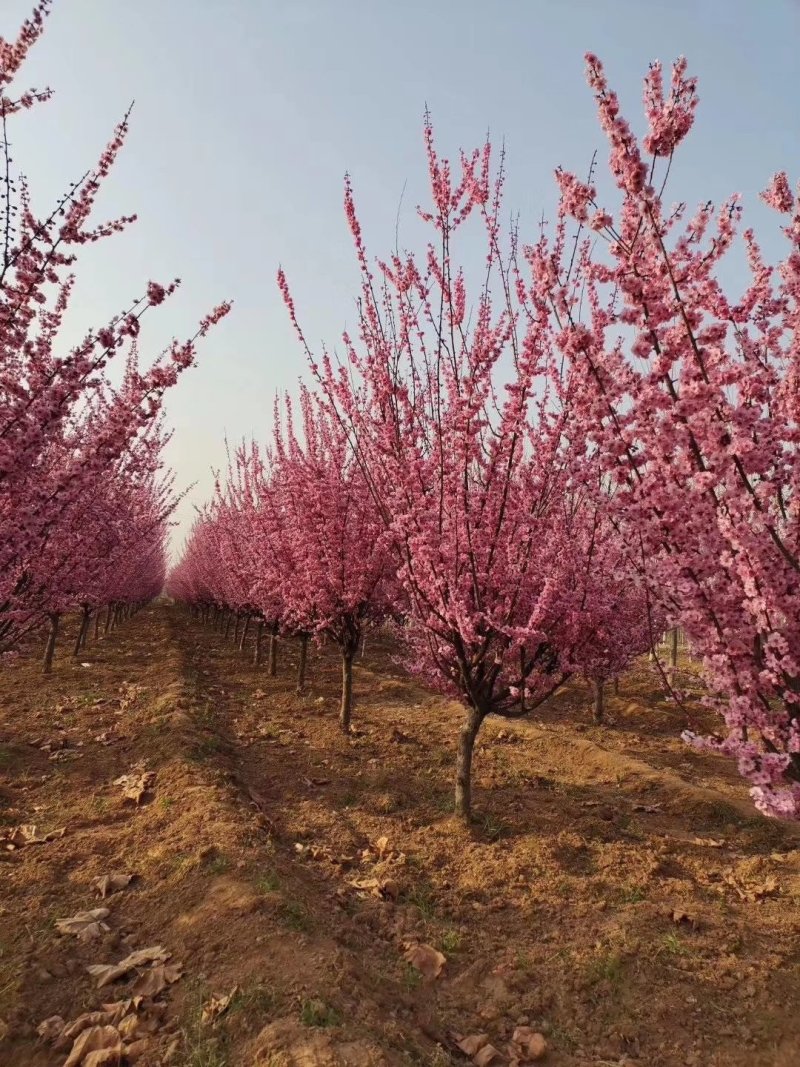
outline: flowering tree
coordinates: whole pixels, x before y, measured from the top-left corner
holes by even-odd
[[[300,633],[328,637],[340,648],[342,659],[342,689],[339,722],[345,733],[351,730],[353,660],[365,629],[384,617],[388,571],[385,532],[367,482],[339,422],[320,401],[303,388],[301,393],[302,435],[296,434],[291,404],[285,403],[285,423],[276,417],[274,438],[273,479],[263,504],[271,510],[283,531],[280,593],[287,625]]]
[[[50,91],[14,93],[14,82],[31,47],[41,35],[51,0],[41,0],[15,42],[0,40],[0,380],[0,650],[7,649],[41,618],[42,603],[63,593],[37,564],[55,542],[63,553],[81,515],[91,514],[90,502],[158,416],[165,391],[195,359],[195,340],[229,311],[223,303],[202,321],[194,338],[182,343],[174,342],[148,370],[139,370],[134,347],[143,313],[173,293],[178,283],[165,286],[150,281],[145,294],[99,330],[88,333],[81,343],[66,354],[57,350],[58,334],[70,301],[77,248],[116,233],[133,221],[132,215],[90,229],[89,219],[100,186],[109,173],[126,137],[128,116],[120,123],[94,169],[67,192],[47,217],[35,216],[25,182],[14,178],[7,127],[24,110],[48,98]],[[128,350],[122,386],[113,388],[106,374],[110,359]],[[59,583],[68,569],[65,563],[51,579]]]
[[[547,285],[523,285],[513,231],[504,249],[499,221],[503,175],[490,179],[490,145],[462,159],[459,180],[436,152],[429,120],[424,129],[434,208],[420,214],[434,231],[424,261],[396,254],[374,272],[367,257],[349,180],[346,184],[345,206],[362,275],[358,338],[345,335],[346,366],[335,367],[326,353],[318,363],[305,345],[323,397],[347,435],[387,532],[408,606],[409,662],[429,683],[463,700],[466,711],[458,746],[454,808],[467,819],[471,809],[471,765],[475,738],[486,715],[522,716],[551,695],[573,671],[572,649],[588,641],[585,578],[591,557],[575,552],[576,534],[595,512],[584,503],[598,497],[596,469],[570,419],[571,385],[555,360],[554,327]],[[486,243],[485,269],[468,312],[466,273],[454,266],[454,241],[470,215],[479,217]],[[288,285],[282,271],[278,279],[293,323],[305,346]]]
[[[603,513],[598,514],[595,523],[587,523],[579,533],[589,541],[580,547],[580,553],[592,563],[585,569],[582,606],[589,622],[584,630],[585,638],[574,647],[572,656],[576,669],[592,685],[594,693],[594,721],[599,724],[603,722],[605,710],[605,684],[612,679],[617,680],[636,658],[654,647],[666,627],[664,610],[640,574],[642,568],[607,515],[614,501],[604,498]]]
[[[783,173],[774,176],[763,199],[786,218],[787,256],[776,270],[766,264],[752,229],[741,235],[753,279],[738,300],[724,291],[718,268],[735,241],[742,209],[735,195],[716,212],[709,202],[687,219],[684,205],[668,211],[662,195],[674,154],[692,126],[697,99],[695,80],[687,76],[685,60],[674,64],[669,92],[665,95],[661,66],[655,63],[644,81],[647,133],[640,141],[623,117],[597,57],[587,55],[588,78],[610,146],[610,168],[620,196],[616,209],[598,203],[597,189],[561,172],[561,222],[552,246],[531,253],[534,277],[548,279],[562,324],[557,344],[581,380],[581,415],[619,487],[614,507],[628,537],[640,545],[645,580],[666,593],[668,613],[679,621],[703,661],[712,701],[725,722],[725,738],[688,739],[735,757],[759,808],[768,815],[800,817],[800,225],[800,202]],[[587,240],[575,258],[564,238],[567,217],[606,239],[607,257],[594,255]],[[575,284],[586,288],[582,315],[574,298]]]
[[[277,405],[273,449],[263,452],[255,444],[239,449],[228,471],[228,481],[194,533],[167,587],[176,598],[193,602],[209,598],[228,607],[249,605],[272,624],[270,670],[275,673],[275,643],[279,620],[285,631],[300,638],[299,692],[304,688],[308,641],[313,637],[326,637],[340,647],[342,658],[342,687],[340,723],[345,733],[350,731],[353,700],[353,658],[365,629],[383,616],[388,573],[384,531],[367,484],[337,420],[305,390],[301,398],[302,434],[296,434],[291,404],[285,403],[283,420]]]

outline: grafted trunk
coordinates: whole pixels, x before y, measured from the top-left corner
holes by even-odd
[[[268,664],[268,672],[271,677],[275,677],[277,673],[277,659],[279,623],[276,619],[271,625]]]
[[[250,626],[251,618],[249,612],[245,617],[244,623],[238,646],[240,651],[243,651]]]
[[[58,632],[60,619],[59,613],[52,613],[49,615],[50,623],[50,629],[46,645],[42,669],[42,674],[49,674],[52,670],[52,665]]]
[[[484,717],[477,709],[468,708],[459,735],[456,766],[455,801],[455,813],[466,822],[470,821],[472,810],[472,800],[471,785],[472,763],[475,741]]]
[[[594,679],[594,701],[593,716],[595,724],[602,724],[604,717],[604,681],[601,679]]]
[[[354,651],[352,647],[344,646],[342,653],[342,688],[339,720],[342,730],[346,733],[350,733],[353,700],[352,685],[352,674]]]
[[[261,654],[264,626],[265,625],[263,620],[259,620],[257,625],[255,645],[253,656],[253,665],[258,666],[261,661]]]
[[[307,661],[307,655],[309,639],[309,635],[304,633],[300,635],[300,655],[298,668],[297,685],[297,694],[303,694],[305,687],[305,681]]]

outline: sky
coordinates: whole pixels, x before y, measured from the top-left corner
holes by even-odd
[[[42,216],[69,184],[93,164],[130,102],[134,101],[129,142],[98,200],[97,220],[137,212],[138,222],[126,232],[81,253],[75,297],[61,342],[66,346],[104,322],[143,290],[148,280],[183,279],[179,294],[147,316],[141,353],[154,355],[174,336],[190,336],[198,319],[224,298],[234,299],[233,313],[201,344],[198,363],[167,396],[167,420],[175,430],[166,455],[181,488],[192,486],[177,510],[172,552],[178,553],[196,510],[213,489],[213,469],[225,466],[225,439],[268,438],[275,392],[295,391],[306,361],[291,328],[274,279],[279,263],[287,271],[303,328],[312,344],[335,346],[344,327],[353,326],[358,275],[342,207],[343,176],[350,171],[368,246],[374,255],[387,255],[395,245],[420,247],[415,208],[426,198],[421,116],[430,107],[440,148],[447,154],[478,146],[489,130],[494,143],[505,143],[508,172],[506,208],[519,214],[522,237],[535,237],[539,218],[553,216],[556,165],[584,173],[594,150],[608,158],[582,71],[587,49],[599,55],[635,129],[642,129],[641,79],[651,61],[685,55],[699,80],[700,104],[694,130],[673,166],[668,199],[697,203],[742,193],[747,221],[774,234],[764,243],[777,254],[776,222],[756,198],[778,168],[800,178],[800,0],[313,0],[56,0],[45,34],[30,56],[20,84],[52,87],[55,98],[19,118],[9,132],[15,164],[28,176],[35,208]],[[33,0],[0,0],[0,37],[14,37]]]

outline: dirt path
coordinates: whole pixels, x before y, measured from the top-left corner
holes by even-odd
[[[64,1064],[69,1052],[37,1037],[36,1027],[55,1014],[68,1023],[110,1001],[125,1006],[125,1040],[145,1066],[170,1063],[190,1067],[468,1063],[451,1035],[484,1033],[502,1051],[519,1024],[544,1032],[553,1066],[794,1067],[800,1060],[800,859],[798,831],[757,818],[728,763],[691,753],[677,740],[680,724],[645,671],[623,680],[620,698],[609,700],[613,727],[580,726],[588,696],[578,688],[563,693],[535,723],[486,725],[475,761],[478,824],[469,832],[452,820],[450,777],[458,710],[399,675],[377,642],[356,672],[356,736],[344,738],[334,723],[339,665],[328,653],[313,652],[306,696],[294,695],[294,648],[282,646],[277,679],[173,608],[146,610],[75,664],[60,662],[50,680],[39,677],[34,664],[19,660],[0,674],[0,835],[35,822],[38,836],[64,828],[64,837],[4,850],[0,856],[0,1036],[0,1063],[13,1067]],[[86,965],[113,963],[147,946],[161,948],[169,959],[140,967],[99,990]],[[89,942],[56,931],[56,921],[104,905],[108,930]],[[447,961],[439,978],[426,978],[403,955],[419,943],[440,951]],[[154,774],[140,803],[124,799],[120,775]],[[102,901],[92,880],[115,872],[138,877]],[[201,1020],[210,998],[234,993],[217,1022]]]

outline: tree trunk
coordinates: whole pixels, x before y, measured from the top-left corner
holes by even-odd
[[[526,680],[525,665],[525,649],[523,645],[520,649],[519,661],[520,659],[520,686],[519,691],[520,713],[524,714],[526,710],[525,707],[525,684]]]
[[[594,679],[594,705],[593,716],[595,724],[602,724],[604,719],[604,681],[601,679]]]
[[[271,677],[275,677],[277,673],[277,651],[279,624],[276,620],[271,624],[268,664],[268,672]]]
[[[238,648],[242,648],[239,642],[239,636],[241,616],[240,612],[237,611],[235,615],[235,621],[233,641]]]
[[[249,612],[245,617],[244,625],[242,631],[239,642],[239,652],[244,650],[246,640],[249,630],[251,618]]]
[[[225,640],[227,640],[229,636],[230,629],[233,613],[229,611],[227,617],[225,625],[224,636]]]
[[[676,668],[678,661],[678,627],[672,628],[671,635],[670,664],[672,668]]]
[[[50,630],[47,641],[43,662],[42,673],[47,674],[51,673],[54,654],[59,626],[60,616],[57,612],[49,614],[50,624]]]
[[[466,822],[470,822],[472,810],[471,779],[473,754],[475,741],[484,717],[480,712],[473,708],[468,708],[459,735],[456,768],[455,799],[455,813]]]
[[[112,612],[112,605],[109,603],[107,606],[105,622],[104,627],[104,634],[108,633],[111,622]]]
[[[95,612],[94,637],[95,643],[98,639],[100,620],[100,609],[99,604]]]
[[[263,620],[259,620],[257,626],[256,637],[253,658],[253,666],[259,666],[261,659],[261,654],[264,625],[265,625]]]
[[[73,657],[77,657],[84,643],[85,638],[89,623],[89,608],[84,605],[82,611],[81,621],[73,652]]]
[[[305,633],[300,635],[300,655],[297,679],[297,694],[303,694],[305,687],[305,680],[307,661],[307,655],[309,639],[309,635]]]
[[[352,673],[354,650],[348,645],[343,648],[342,655],[342,684],[341,703],[339,721],[343,732],[350,734],[353,699],[352,688]]]

